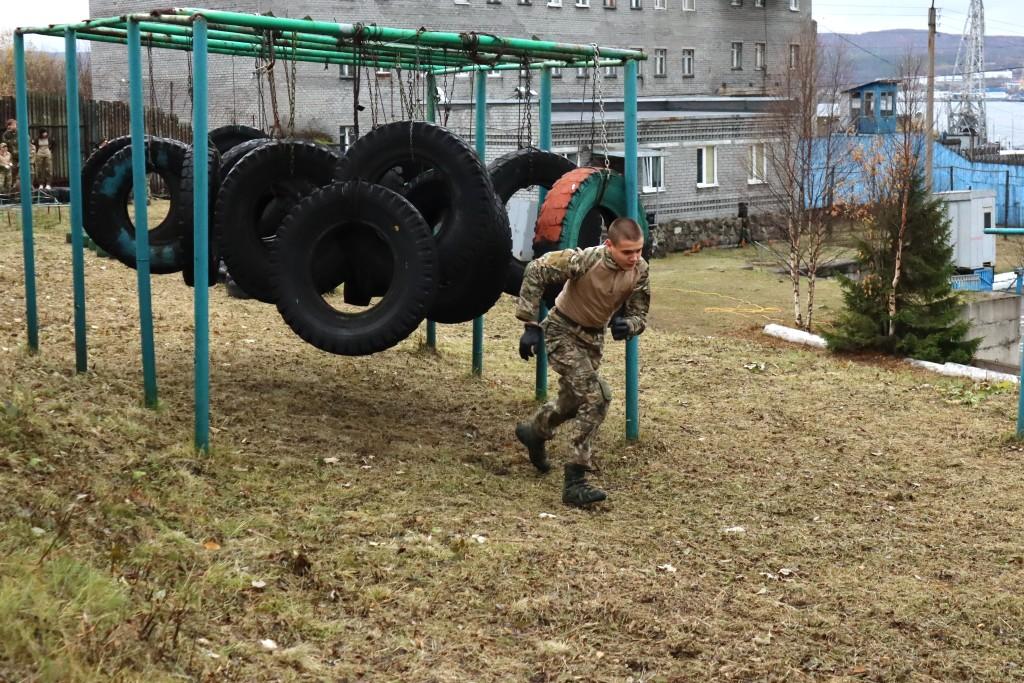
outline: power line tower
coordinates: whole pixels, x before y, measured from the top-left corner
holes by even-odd
[[[949,131],[952,135],[969,139],[971,144],[983,143],[987,140],[985,94],[984,26],[984,9],[982,0],[971,0],[970,9],[958,50],[954,74],[959,79],[959,89],[952,94],[950,105]]]

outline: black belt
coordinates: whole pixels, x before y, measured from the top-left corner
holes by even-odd
[[[603,334],[604,328],[602,327],[590,327],[584,326],[578,323],[566,314],[555,307],[552,307],[551,312],[556,314],[563,320],[589,334]]]

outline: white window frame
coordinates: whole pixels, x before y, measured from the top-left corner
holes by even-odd
[[[562,67],[551,67],[551,78],[562,78]]]
[[[644,76],[644,71],[647,60],[638,60],[635,62],[636,66],[637,80],[643,80]],[[644,47],[631,47],[629,49],[641,52],[645,52]]]
[[[690,78],[694,77],[695,65],[695,54],[696,52],[694,48],[681,48],[681,60],[682,76],[685,78]]]
[[[562,6],[562,0],[548,0],[547,5],[548,7],[557,8],[561,8]]]
[[[695,6],[696,0],[682,0],[682,11],[697,11]]]
[[[696,148],[699,160],[697,166],[698,170],[697,185],[698,188],[707,188],[718,187],[718,173],[717,146],[713,145],[707,145]],[[708,167],[707,160],[710,152],[711,164],[713,172],[713,177],[709,183],[707,176]]]
[[[665,180],[665,156],[660,155],[643,156],[638,159],[639,167],[639,176],[641,187],[641,192],[645,194],[650,194],[662,192],[666,191]]]
[[[642,0],[630,0],[630,10],[642,10]]]
[[[667,10],[667,0],[655,0],[654,9],[657,10]]]
[[[658,78],[667,77],[667,48],[654,48],[654,76]]]
[[[752,143],[749,148],[749,153],[748,185],[766,184],[767,180],[767,148],[766,143]]]
[[[742,7],[743,3],[743,0],[731,0],[730,5],[736,7]]]
[[[754,0],[754,7],[757,8],[764,8],[765,4],[764,0]]]
[[[355,141],[355,127],[350,125],[342,125],[340,130],[339,141],[340,150],[343,154]]]
[[[755,43],[754,56],[754,66],[755,70],[762,71],[766,70],[766,58],[767,44],[762,42]]]
[[[576,0],[574,5],[578,8],[590,8],[590,0]]]
[[[603,69],[602,77],[606,79],[614,79],[618,78],[618,67],[614,66],[604,66]]]
[[[790,70],[796,70],[800,65],[800,44],[789,44],[789,51],[788,62]]]
[[[800,11],[800,0],[789,0],[789,9],[792,11]]]
[[[353,72],[353,68],[354,68],[352,64],[339,64],[339,79],[351,79],[354,77]]]
[[[453,4],[458,5],[468,5],[470,4],[469,0],[453,0]]]
[[[743,66],[743,41],[731,41],[731,53],[730,51],[731,66],[732,70],[742,70]]]
[[[576,78],[585,80],[589,78],[589,67],[576,67]]]
[[[617,0],[603,0],[603,7],[606,9],[610,9],[612,10],[617,9]]]

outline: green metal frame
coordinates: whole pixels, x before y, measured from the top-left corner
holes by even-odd
[[[481,159],[486,155],[487,70],[541,69],[540,108],[540,148],[551,149],[551,68],[625,66],[626,184],[630,194],[629,216],[640,219],[637,180],[636,61],[647,59],[642,51],[530,39],[508,38],[480,32],[452,32],[391,28],[372,25],[328,22],[192,8],[177,8],[94,19],[72,24],[17,29],[14,38],[15,86],[19,149],[29,149],[24,37],[27,33],[65,38],[71,186],[71,218],[76,370],[88,370],[86,328],[80,141],[78,137],[77,40],[127,45],[128,49],[130,121],[135,205],[137,278],[145,404],[154,408],[158,404],[146,208],[146,185],[141,56],[142,46],[193,52],[193,117],[195,201],[194,207],[195,425],[194,444],[199,451],[209,450],[209,407],[208,196],[208,54],[269,58],[325,64],[340,64],[424,72],[427,79],[426,119],[436,120],[436,76],[476,71],[475,146]],[[21,192],[22,228],[28,349],[34,353],[39,347],[31,192]],[[638,439],[638,341],[627,342],[626,394],[627,440]],[[483,316],[473,321],[473,375],[483,374]],[[536,367],[536,398],[543,401],[547,394],[547,358],[542,349]],[[18,164],[21,187],[32,187],[28,163]],[[436,347],[436,325],[427,321],[427,346]]]

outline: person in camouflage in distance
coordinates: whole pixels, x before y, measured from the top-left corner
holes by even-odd
[[[11,169],[11,187],[17,186],[18,182],[18,144],[16,120],[12,118],[6,121],[5,129],[0,137],[0,142],[6,144],[8,152],[10,152],[12,164]]]
[[[549,364],[560,375],[558,399],[541,406],[530,421],[517,424],[516,436],[528,450],[531,462],[542,473],[550,470],[545,445],[559,425],[575,417],[577,432],[573,439],[573,458],[565,466],[563,501],[566,505],[583,506],[606,499],[605,492],[586,481],[586,472],[596,470],[591,443],[606,414],[611,396],[609,386],[597,373],[602,357],[605,328],[610,327],[614,339],[622,341],[644,332],[650,301],[648,265],[641,255],[644,241],[641,227],[632,219],[618,218],[609,226],[608,237],[602,245],[586,249],[567,249],[546,254],[528,264],[524,273],[516,315],[526,326],[520,341],[520,356],[527,361],[546,342]],[[539,324],[537,319],[544,290],[549,284],[566,283],[549,315]]]

